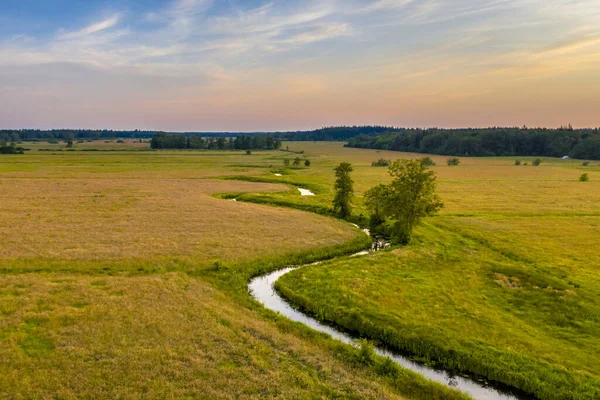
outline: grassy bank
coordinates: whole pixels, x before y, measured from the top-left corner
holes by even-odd
[[[549,264],[531,263],[508,251],[502,251],[471,232],[461,232],[457,221],[434,221],[420,230],[416,241],[408,247],[357,259],[344,259],[322,265],[306,267],[286,275],[275,284],[282,295],[320,319],[333,322],[349,330],[415,356],[422,361],[460,372],[469,373],[519,388],[542,399],[594,399],[600,395],[600,352],[599,339],[600,307],[598,282],[589,280],[593,267],[573,269],[566,275],[563,268]]]

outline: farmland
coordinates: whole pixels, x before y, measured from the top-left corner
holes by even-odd
[[[250,277],[268,270],[350,253],[368,245],[359,231],[343,221],[293,208],[320,211],[330,206],[333,195],[333,167],[343,160],[353,164],[356,190],[355,215],[366,214],[361,195],[372,186],[389,181],[386,169],[370,166],[376,159],[417,158],[423,155],[343,148],[341,143],[283,142],[282,151],[255,151],[250,156],[240,151],[147,151],[148,144],[100,142],[76,144],[74,151],[66,151],[63,144],[36,143],[27,154],[0,157],[0,336],[4,345],[0,351],[0,391],[7,398],[55,397],[124,398],[206,397],[215,398],[457,398],[461,395],[407,373],[390,377],[353,359],[353,350],[267,311],[250,299],[245,286]],[[538,167],[514,164],[509,158],[464,158],[458,167],[447,167],[445,157],[432,156],[444,209],[418,229],[411,245],[357,259],[342,258],[287,274],[277,285],[283,294],[316,315],[440,365],[498,380],[545,398],[595,398],[600,381],[600,281],[597,274],[600,221],[600,169],[596,162],[584,168],[580,161],[547,159]],[[284,168],[284,159],[310,159],[311,167]],[[233,194],[240,200],[291,206],[280,207],[225,200],[221,194]],[[305,187],[317,194],[313,197],[302,197],[291,185]],[[582,172],[589,172],[590,182],[577,181]],[[380,326],[387,326],[387,336],[378,335]]]

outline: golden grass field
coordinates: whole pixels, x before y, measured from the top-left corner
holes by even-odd
[[[79,178],[52,178],[46,179],[30,179],[24,178],[0,179],[2,209],[0,211],[0,234],[7,248],[0,254],[0,259],[29,258],[41,259],[90,260],[160,257],[189,257],[201,265],[217,259],[224,261],[237,261],[280,253],[282,246],[289,251],[341,243],[350,238],[352,233],[347,224],[294,210],[261,207],[257,205],[224,201],[210,197],[211,194],[237,191],[246,192],[262,192],[285,191],[288,187],[273,184],[209,180],[159,179]]]
[[[13,399],[50,398],[129,399],[200,398],[230,399],[237,398],[366,398],[399,399],[380,379],[338,361],[323,347],[285,332],[234,302],[225,294],[198,280],[179,273],[149,276],[127,277],[105,277],[59,274],[0,275],[0,340],[0,398]]]

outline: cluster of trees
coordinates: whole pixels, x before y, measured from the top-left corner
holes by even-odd
[[[303,163],[305,167],[310,167],[311,163],[310,160],[306,159],[303,161],[301,158],[297,157],[293,160],[293,163],[292,163],[294,167],[300,167],[302,163]],[[285,159],[283,160],[284,166],[286,168],[290,166],[290,159]]]
[[[210,149],[225,150],[229,149],[246,150],[266,150],[279,149],[281,146],[281,140],[272,136],[267,134],[263,134],[252,136],[241,135],[234,138],[216,137],[187,136],[184,134],[176,134],[158,133],[152,137],[151,144],[151,149]]]
[[[365,148],[458,156],[534,156],[561,157],[567,155],[572,158],[585,159],[600,159],[600,129],[581,129],[577,130],[568,126],[557,129],[535,128],[498,128],[476,129],[398,129],[375,135],[361,135],[353,137],[348,140],[347,147]]]
[[[22,147],[18,147],[13,143],[9,144],[11,145],[4,144],[0,144],[0,154],[24,154],[24,152],[28,150]]]
[[[386,185],[381,184],[372,188],[365,193],[365,204],[371,213],[370,220],[371,232],[390,237],[393,243],[406,244],[410,242],[413,230],[421,222],[424,217],[432,215],[442,208],[443,204],[437,195],[435,185],[436,177],[433,171],[428,169],[430,159],[426,158],[421,160],[412,160],[400,159],[393,162],[389,167],[389,172],[392,178],[392,182]],[[353,169],[351,164],[344,162],[335,168],[336,181],[334,186],[335,192],[333,203],[333,211],[342,218],[350,218],[352,211],[351,203],[354,193],[354,183],[351,177]]]

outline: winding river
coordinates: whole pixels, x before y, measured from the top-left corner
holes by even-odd
[[[305,266],[296,266],[279,270],[256,278],[250,281],[248,286],[250,294],[267,308],[281,314],[294,321],[302,323],[318,331],[323,332],[340,341],[355,346],[357,345],[357,338],[333,326],[321,322],[294,308],[276,293],[274,286],[275,282],[284,275]],[[388,357],[401,366],[423,375],[427,378],[464,392],[476,399],[495,400],[505,400],[528,399],[529,397],[513,393],[510,389],[491,386],[485,382],[461,376],[457,376],[443,370],[436,369],[417,363],[402,355],[380,347],[375,347],[376,352],[382,356]],[[372,251],[378,250],[386,246],[376,241]],[[352,256],[358,257],[367,255],[371,252],[365,251]],[[367,235],[369,230],[364,230]],[[320,263],[307,264],[315,265]]]

